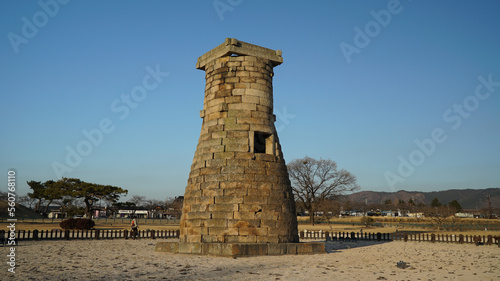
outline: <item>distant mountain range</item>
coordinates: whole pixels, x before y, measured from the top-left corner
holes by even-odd
[[[363,191],[347,195],[346,198],[354,202],[365,202],[368,204],[382,204],[388,199],[395,203],[401,200],[408,202],[411,198],[416,204],[423,203],[429,205],[434,198],[437,198],[442,204],[446,204],[456,199],[461,205],[463,209],[470,209],[479,210],[488,206],[487,197],[489,194],[492,208],[500,208],[500,188],[488,188],[486,189],[454,189],[442,191],[427,192],[409,191],[402,190],[395,192],[387,192]]]

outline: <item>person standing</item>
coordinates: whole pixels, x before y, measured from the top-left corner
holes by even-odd
[[[136,239],[136,236],[138,236],[138,225],[137,221],[135,217],[134,216],[131,222],[131,233],[134,240]]]

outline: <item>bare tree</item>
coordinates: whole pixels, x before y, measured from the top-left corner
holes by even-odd
[[[316,209],[321,215],[321,219],[327,221],[329,227],[332,232],[333,232],[332,221],[332,219],[337,218],[338,218],[340,213],[341,207],[341,205],[337,198],[329,198],[317,203],[316,205]]]
[[[142,205],[146,202],[146,198],[145,196],[135,195],[134,195],[127,201],[133,203],[138,207],[142,207]]]
[[[25,196],[20,196],[17,201],[20,204],[31,209],[33,204],[34,202],[35,204],[35,199],[32,198],[27,195],[23,195]]]
[[[431,206],[426,208],[425,215],[427,217],[431,219],[432,223],[436,226],[438,230],[442,229],[445,223],[450,221],[449,218],[455,214],[455,210],[451,209],[447,206],[439,205],[441,206],[437,206],[433,207]]]
[[[314,213],[316,210],[316,205],[327,198],[340,195],[344,193],[354,191],[360,187],[356,184],[356,176],[345,170],[337,170],[337,165],[334,161],[322,159],[318,160],[308,157],[301,159],[297,159],[288,164],[287,166],[291,181],[294,195],[303,204],[305,209],[309,211],[310,221],[314,225]]]

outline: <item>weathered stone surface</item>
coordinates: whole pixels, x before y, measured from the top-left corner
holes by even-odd
[[[264,240],[266,236],[260,237],[263,239],[258,239],[258,236],[245,236],[244,240],[253,241],[257,242],[237,242],[235,243],[227,241],[223,242],[210,242],[206,243],[194,242],[190,243],[182,242],[158,242],[155,247],[155,251],[162,252],[186,254],[207,255],[229,257],[246,257],[266,255],[285,255],[308,254],[322,254],[326,253],[323,243],[316,242],[302,243],[284,243],[258,242],[260,240]],[[238,235],[218,235],[219,239],[233,240]],[[275,239],[270,239],[269,242]]]
[[[242,42],[235,39],[228,39],[224,43],[198,58],[197,68],[205,71],[206,84],[203,107],[199,114],[203,121],[197,146],[186,188],[181,224],[179,252],[237,256],[297,252],[296,246],[292,251],[288,247],[269,250],[268,246],[238,246],[229,243],[289,243],[298,241],[298,234],[294,203],[289,180],[274,122],[272,80],[274,67],[282,63],[281,52]],[[188,246],[188,242],[209,244],[214,246]]]

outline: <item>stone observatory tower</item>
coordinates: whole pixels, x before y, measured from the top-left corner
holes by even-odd
[[[185,193],[183,211],[180,228],[180,241],[209,243],[213,242],[234,243],[285,243],[298,242],[298,234],[294,200],[287,170],[274,124],[277,118],[273,114],[273,68],[283,62],[281,52],[239,41],[233,38],[227,38],[224,43],[213,49],[199,58],[195,68],[206,71],[206,83],[203,110],[199,111],[203,122]]]
[[[324,243],[299,243],[295,205],[289,178],[275,126],[276,117],[273,113],[273,68],[283,63],[281,52],[240,41],[233,38],[227,38],[225,42],[198,58],[196,68],[205,71],[206,83],[203,108],[200,112],[200,116],[203,120],[199,139],[185,193],[180,227],[179,242],[157,242],[156,251],[227,256],[272,255],[312,253],[324,253]]]

